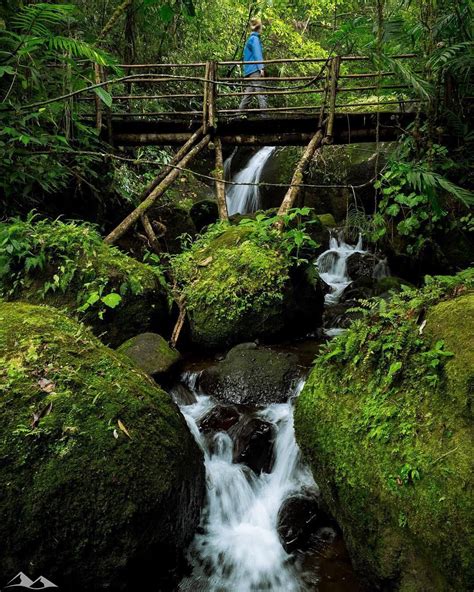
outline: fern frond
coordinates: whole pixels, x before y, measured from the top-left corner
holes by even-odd
[[[407,174],[407,179],[413,188],[422,193],[426,193],[431,192],[435,189],[442,189],[460,201],[467,206],[474,206],[474,193],[453,183],[443,176],[434,172],[426,170],[420,167],[413,167]]]
[[[69,19],[77,9],[73,4],[52,4],[40,3],[38,4],[30,4],[20,9],[17,14],[11,18],[11,25],[12,29],[24,34],[42,37],[49,35],[51,27],[67,23]]]
[[[89,60],[100,65],[108,65],[113,63],[113,59],[104,52],[93,47],[89,44],[79,40],[67,37],[59,36],[50,36],[47,42],[49,49],[70,54],[75,57]]]
[[[423,100],[430,101],[432,96],[434,95],[432,85],[418,74],[413,71],[401,60],[394,59],[385,55],[381,57],[382,64],[385,68],[390,69],[397,73],[403,81],[410,85],[418,96]]]

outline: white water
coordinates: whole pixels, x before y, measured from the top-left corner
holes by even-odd
[[[247,466],[233,462],[233,442],[226,432],[215,433],[212,443],[198,431],[198,422],[215,404],[211,398],[202,394],[197,394],[197,403],[180,407],[195,438],[204,453],[207,482],[207,500],[202,521],[202,531],[196,535],[190,550],[190,557],[194,572],[181,583],[180,590],[210,592],[255,592],[259,591],[284,592],[298,592],[305,589],[299,573],[280,542],[277,530],[277,519],[279,508],[288,495],[307,487],[316,488],[312,475],[301,461],[294,434],[292,402],[270,405],[258,412],[259,416],[274,424],[276,432],[274,444],[274,463],[270,474],[262,473],[257,476]],[[302,387],[302,382],[294,395],[298,394]]]
[[[275,147],[268,146],[261,149],[251,157],[246,166],[239,172],[235,176],[232,181],[236,183],[250,183],[255,185],[231,185],[227,193],[227,207],[229,215],[248,213],[258,210],[260,206],[260,197],[258,183],[259,183],[263,168],[266,162],[275,149]],[[227,172],[230,168],[230,163],[234,153],[226,160],[224,168]]]
[[[353,253],[365,253],[362,247],[362,237],[360,234],[356,246],[347,244],[344,240],[342,234],[335,236],[331,234],[329,248],[319,256],[316,262],[320,277],[330,287],[330,291],[325,295],[325,304],[328,305],[336,304],[345,288],[352,282],[347,273],[347,260]]]

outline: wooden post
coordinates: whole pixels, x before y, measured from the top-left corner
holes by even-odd
[[[226,200],[224,177],[224,168],[222,150],[222,145],[220,137],[216,136],[214,140],[215,148],[215,167],[216,189],[216,194],[219,216],[220,220],[228,220],[228,214]]]
[[[325,137],[325,143],[332,143],[333,137],[333,130],[335,115],[336,102],[337,88],[340,65],[340,55],[333,58],[331,66],[331,73],[330,96],[329,114]]]
[[[167,189],[171,184],[181,173],[180,169],[186,167],[189,162],[210,142],[210,136],[206,135],[203,139],[186,154],[178,164],[179,168],[173,168],[167,175],[148,196],[144,201],[139,204],[120,224],[105,237],[104,242],[108,244],[112,244],[118,240],[155,202]]]
[[[332,69],[332,58],[326,65],[326,73],[323,98],[321,105],[318,123],[318,128],[321,128],[323,124],[325,111],[328,95],[329,89],[330,73]]]
[[[102,101],[96,93],[95,96],[96,120],[96,129],[101,130],[102,126]],[[101,84],[101,76],[100,67],[98,64],[94,64],[94,79],[96,84]]]
[[[202,117],[203,133],[207,134],[208,130],[209,114],[209,99],[210,83],[209,85],[210,76],[211,62],[206,62],[204,79],[205,78],[203,89],[203,113]]]
[[[305,170],[317,149],[321,146],[323,138],[323,132],[319,129],[309,143],[298,164],[293,175],[289,189],[285,195],[277,215],[281,217],[287,214],[292,207],[298,194]],[[278,230],[282,230],[284,222],[282,217],[274,224]]]
[[[208,126],[213,132],[216,127],[216,104],[217,90],[215,82],[216,81],[217,65],[215,61],[210,62],[209,75],[210,83],[209,81],[208,104]]]

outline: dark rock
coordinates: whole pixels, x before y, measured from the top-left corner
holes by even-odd
[[[155,333],[143,333],[128,340],[119,347],[117,351],[131,359],[139,368],[151,376],[155,376],[166,373],[173,365],[179,361],[181,356],[178,351],[172,348],[164,338]]]
[[[162,246],[163,250],[172,253],[177,253],[181,251],[181,241],[180,237],[184,234],[193,237],[196,235],[196,228],[191,218],[188,210],[180,206],[171,203],[164,206],[158,206],[150,208],[148,212],[149,219],[152,224],[156,221],[165,226],[165,231],[164,235],[159,237],[159,241]]]
[[[258,417],[254,417],[244,416],[240,421],[231,427],[228,432],[234,443],[234,453],[233,458],[234,462],[246,464],[250,468],[257,474],[262,472],[269,473],[271,470],[273,462],[273,444],[275,436],[275,429],[272,424]]]
[[[375,282],[374,289],[375,295],[380,296],[388,296],[390,292],[398,292],[402,290],[402,286],[412,287],[414,286],[407,281],[395,276],[390,276],[379,279]]]
[[[308,541],[309,537],[314,533],[322,526],[327,524],[331,521],[321,509],[319,503],[319,495],[315,492],[305,492],[293,495],[286,499],[283,503],[278,513],[278,533],[283,546],[287,552],[291,552],[297,549],[302,549]]]
[[[240,414],[236,407],[232,406],[217,405],[213,408],[200,420],[199,424],[200,430],[204,433],[224,431],[228,431],[232,426],[238,422],[240,418]]]
[[[173,399],[177,404],[181,406],[190,405],[195,404],[197,400],[195,395],[188,387],[181,383],[178,383],[172,387],[170,393]]]
[[[267,348],[254,346],[250,350],[246,343],[244,347],[238,346],[230,350],[225,359],[213,367],[205,369],[201,375],[199,385],[200,389],[207,394],[212,396],[225,403],[252,405],[266,405],[273,402],[283,402],[287,400],[300,374],[297,356],[293,354],[273,351]]]
[[[207,199],[196,202],[190,209],[189,213],[196,229],[199,233],[205,227],[215,222],[218,218],[218,211],[217,202]]]
[[[367,277],[369,278],[373,277],[374,271],[379,259],[371,253],[358,253],[356,252],[348,257],[346,265],[347,265],[347,275],[353,280],[363,277]]]
[[[323,326],[326,328],[345,328],[349,327],[352,321],[361,316],[361,313],[354,312],[348,313],[348,309],[354,306],[354,302],[343,302],[345,303],[340,303],[327,307],[324,313],[323,320]]]

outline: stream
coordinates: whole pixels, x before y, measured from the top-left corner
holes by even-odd
[[[313,338],[273,348],[296,352],[301,362],[301,377],[278,401],[261,406],[236,406],[217,401],[200,387],[200,378],[203,368],[219,362],[206,359],[188,364],[171,392],[204,456],[206,479],[206,500],[199,529],[188,551],[189,573],[181,580],[179,592],[307,592],[362,592],[363,588],[353,571],[341,533],[333,520],[319,506],[319,491],[310,471],[303,461],[296,442],[293,425],[293,404],[304,385],[305,376],[321,343]],[[355,245],[346,243],[342,234],[331,234],[329,248],[314,262],[329,289],[325,297],[325,308],[337,305],[343,292],[352,283],[347,271],[347,259],[356,253],[365,254],[361,235]],[[258,429],[249,437],[257,439],[261,448],[270,447],[269,451],[257,450],[257,454],[269,457],[270,462],[260,464],[258,471],[251,459],[236,459],[236,450],[241,444],[242,433],[231,427],[237,422],[256,422],[271,428],[273,435],[269,441],[261,438]],[[258,207],[258,186],[233,186],[227,195],[229,214],[255,211]],[[236,182],[258,182],[263,165],[271,155],[273,148],[265,147],[252,156],[245,167],[233,177]],[[301,536],[301,524],[296,524],[287,531],[281,526],[294,516],[285,513],[296,499],[304,505],[293,515],[302,522],[305,536]],[[338,334],[345,329],[328,326],[324,332],[327,339]],[[380,261],[373,274],[385,275],[389,272]],[[284,533],[293,533],[295,539],[289,542]]]

